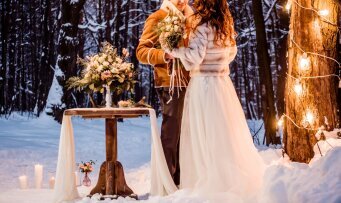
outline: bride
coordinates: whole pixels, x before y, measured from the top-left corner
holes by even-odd
[[[250,198],[258,192],[261,186],[264,168],[264,164],[253,143],[242,108],[229,75],[229,64],[235,58],[237,51],[232,17],[226,0],[194,0],[194,4],[193,27],[188,47],[181,47],[170,51],[161,35],[160,40],[162,48],[170,55],[181,60],[186,70],[190,71],[191,79],[186,92],[180,140],[180,188],[190,190],[197,194],[203,194],[208,195],[220,193],[241,198]]]

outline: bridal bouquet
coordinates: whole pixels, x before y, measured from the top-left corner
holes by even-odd
[[[168,15],[162,20],[158,23],[157,28],[159,36],[160,42],[162,42],[171,52],[175,47],[176,49],[179,45],[182,39],[186,39],[187,35],[185,31],[185,18],[183,15],[177,14],[171,11],[170,11]]]
[[[73,88],[77,88],[79,90],[83,90],[103,93],[105,88],[110,92],[110,91],[114,92],[118,95],[125,91],[133,92],[135,82],[134,77],[135,73],[134,68],[132,63],[127,62],[127,58],[129,55],[128,51],[124,48],[122,51],[123,56],[119,56],[116,49],[108,42],[103,42],[101,51],[97,54],[89,56],[84,59],[78,58],[77,62],[83,66],[84,68],[81,74],[81,77],[71,77],[67,82],[69,89]]]
[[[187,38],[185,22],[185,17],[182,13],[178,12],[173,12],[170,10],[167,16],[161,21],[157,25],[159,37],[159,41],[162,49],[163,49],[167,52],[184,45],[182,40]],[[170,81],[170,87],[169,89],[170,97],[168,104],[172,99],[173,94],[176,88],[178,92],[182,89],[182,86],[186,86],[188,82],[184,75],[182,71],[183,66],[179,58],[175,58],[172,62],[171,70],[169,71]],[[177,87],[174,86],[177,82]]]

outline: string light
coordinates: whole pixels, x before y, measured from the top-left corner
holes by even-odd
[[[281,127],[282,125],[283,127],[284,121],[284,115],[282,115],[278,121],[277,124],[277,126]]]
[[[285,7],[286,9],[286,10],[290,11],[292,4],[291,0],[288,0],[288,1]]]
[[[319,16],[326,22],[330,24],[339,28],[340,30],[340,28],[337,24],[332,22],[325,17],[328,16],[330,11],[326,9],[318,10],[317,10],[313,8],[309,8],[302,5],[295,0],[288,0],[288,1],[285,8],[286,8],[289,12],[292,6],[292,2],[293,2],[300,7],[306,10],[310,10],[314,12]],[[288,6],[289,5],[291,6]]]
[[[314,114],[309,110],[305,113],[304,120],[304,121],[310,123],[308,124],[312,125],[314,121]]]
[[[329,10],[325,9],[318,11],[318,14],[321,16],[328,16],[329,14]]]
[[[287,73],[286,74],[286,75],[295,80],[295,84],[293,89],[298,96],[300,96],[302,95],[304,91],[303,86],[301,80],[306,79],[317,79],[331,77],[337,77],[339,81],[339,88],[341,88],[341,80],[340,76],[336,75],[337,74],[332,74],[316,76],[301,76],[298,78],[291,75]]]
[[[298,128],[301,129],[305,129],[311,131],[317,131],[318,129],[311,128],[306,126],[301,126],[294,122],[294,120],[292,118],[285,114],[284,113],[281,117],[282,120],[283,118],[283,122],[279,122],[280,121],[280,119],[277,124],[281,123],[282,126],[284,123],[284,118],[286,118]]]
[[[299,70],[304,71],[311,69],[311,60],[309,55],[312,55],[325,58],[326,59],[331,60],[338,64],[339,68],[341,68],[341,63],[335,59],[331,57],[317,53],[305,51],[297,44],[293,38],[293,32],[289,30],[290,42],[294,43],[297,48],[304,54],[298,57],[298,66]],[[277,122],[277,126],[284,126],[284,118],[287,118],[291,122],[298,128],[315,131],[319,129],[314,129],[309,126],[313,126],[315,120],[315,116],[310,109],[306,110],[303,116],[302,122],[302,126],[301,126],[294,122],[295,121],[284,113]],[[304,90],[303,85],[301,80],[306,79],[315,79],[329,77],[337,77],[339,80],[339,86],[341,89],[341,80],[339,76],[335,74],[324,75],[316,76],[303,76],[305,77],[300,76],[297,78],[287,73],[287,75],[295,80],[293,91],[299,96],[303,95]],[[286,3],[285,7],[289,12],[292,7],[293,2],[294,3],[303,9],[310,10],[316,13],[320,18],[323,22],[327,22],[331,25],[335,26],[339,29],[341,29],[337,24],[332,22],[325,17],[330,15],[330,10],[326,9],[317,10],[313,8],[304,7],[295,0],[288,0],[287,5]],[[319,21],[315,20],[312,24],[314,29],[318,31],[321,29]]]
[[[295,85],[294,86],[294,90],[298,96],[301,96],[303,92],[303,88],[301,83],[297,78]]]
[[[326,59],[331,60],[338,64],[339,68],[341,68],[341,62],[340,62],[333,58],[329,57],[325,55],[320,54],[312,52],[309,52],[302,49],[292,38],[292,36],[290,41],[294,43],[297,48],[302,51],[302,52],[307,54],[314,55],[325,58]]]
[[[296,80],[307,79],[316,79],[320,78],[333,77],[337,77],[339,81],[340,80],[341,80],[340,76],[339,76],[335,74],[322,75],[316,76],[301,76],[298,78],[295,77],[287,73],[288,76]]]
[[[310,64],[310,60],[307,55],[307,53],[303,53],[303,54],[299,59],[299,66],[302,71],[304,71],[309,70]]]

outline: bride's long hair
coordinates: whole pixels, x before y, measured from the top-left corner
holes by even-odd
[[[215,27],[216,32],[214,40],[216,45],[225,47],[228,46],[235,45],[236,43],[235,39],[236,33],[234,29],[234,24],[232,16],[228,5],[227,0],[194,0],[193,5],[195,11],[194,16],[194,21],[199,20],[201,21],[194,27],[194,31],[197,26],[206,23],[210,24],[214,29]]]

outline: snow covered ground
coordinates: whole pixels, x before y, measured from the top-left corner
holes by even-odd
[[[0,203],[44,203],[51,202],[53,192],[48,187],[48,178],[55,175],[60,129],[60,125],[50,117],[44,115],[37,119],[29,119],[25,116],[15,114],[8,120],[0,117]],[[328,143],[321,141],[320,146],[324,155],[322,158],[317,150],[316,156],[309,165],[290,162],[287,157],[283,158],[281,150],[259,146],[260,153],[268,167],[264,179],[264,186],[260,196],[260,201],[266,203],[298,203],[302,202],[325,203],[341,203],[341,140],[334,138],[336,133],[330,133]],[[148,197],[150,178],[149,171],[150,149],[150,140],[149,117],[133,118],[118,124],[118,158],[124,166],[127,182],[144,202],[205,202],[202,198],[188,196],[184,190],[168,197]],[[94,185],[97,179],[99,165],[105,160],[105,152],[104,121],[99,119],[91,120],[85,120],[78,118],[73,118],[73,125],[75,134],[76,154],[76,162],[91,160],[96,160],[95,171],[89,175]],[[43,189],[34,189],[34,165],[38,163],[44,165],[44,172]],[[27,175],[30,189],[24,190],[19,189],[18,177],[23,174]],[[81,195],[85,196],[91,189],[80,185],[79,190]],[[94,199],[83,198],[77,201],[83,203],[98,202]],[[258,122],[249,122],[252,131],[257,131]],[[111,202],[133,202],[135,200],[123,199]],[[262,141],[262,131],[258,140]]]

